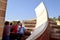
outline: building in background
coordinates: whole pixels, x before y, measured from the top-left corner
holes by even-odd
[[[49,40],[60,40],[60,25],[58,25],[59,21],[57,22],[51,19],[49,19],[50,27],[50,37],[51,39]]]
[[[36,19],[32,19],[28,20],[23,20],[22,22],[26,29],[27,30],[30,32],[33,32],[35,28],[36,23]]]
[[[56,21],[58,26],[59,24],[60,26],[60,21],[59,20]]]
[[[0,40],[2,39],[3,29],[4,25],[5,17],[6,10],[7,0],[0,0]]]

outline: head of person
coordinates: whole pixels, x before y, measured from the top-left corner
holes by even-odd
[[[7,21],[3,24],[5,25],[9,25],[9,22]]]
[[[12,23],[10,23],[10,26],[14,24]]]
[[[22,28],[22,23],[20,25]]]
[[[10,25],[13,25],[11,22]]]
[[[18,20],[17,25],[21,25],[21,22],[19,21]]]

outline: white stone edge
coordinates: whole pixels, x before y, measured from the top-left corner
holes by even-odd
[[[45,22],[45,23],[40,26],[42,27],[39,27],[36,29],[34,31],[26,40],[35,40],[36,39],[43,34],[46,29],[48,25],[48,22]],[[39,30],[39,31],[38,32],[38,30]]]

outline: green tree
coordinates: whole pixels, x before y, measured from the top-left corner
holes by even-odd
[[[54,17],[53,20],[56,21],[57,19],[58,18]]]
[[[15,24],[18,22],[16,21],[11,22],[14,24]]]
[[[58,16],[58,20],[60,21],[60,16]]]

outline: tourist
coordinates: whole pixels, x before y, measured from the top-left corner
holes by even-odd
[[[4,25],[3,35],[3,39],[1,40],[10,40],[9,36],[10,34],[10,29],[9,22],[7,20]]]
[[[20,25],[18,27],[18,39],[16,40],[23,40],[21,38],[23,37],[25,30],[25,29],[22,25],[22,23],[20,23]]]
[[[13,30],[14,40],[18,38],[17,36],[18,28],[19,24],[20,26],[20,21],[18,21],[16,25],[13,26]]]
[[[14,36],[13,27],[14,26],[13,23],[10,23],[10,40],[14,40]]]

